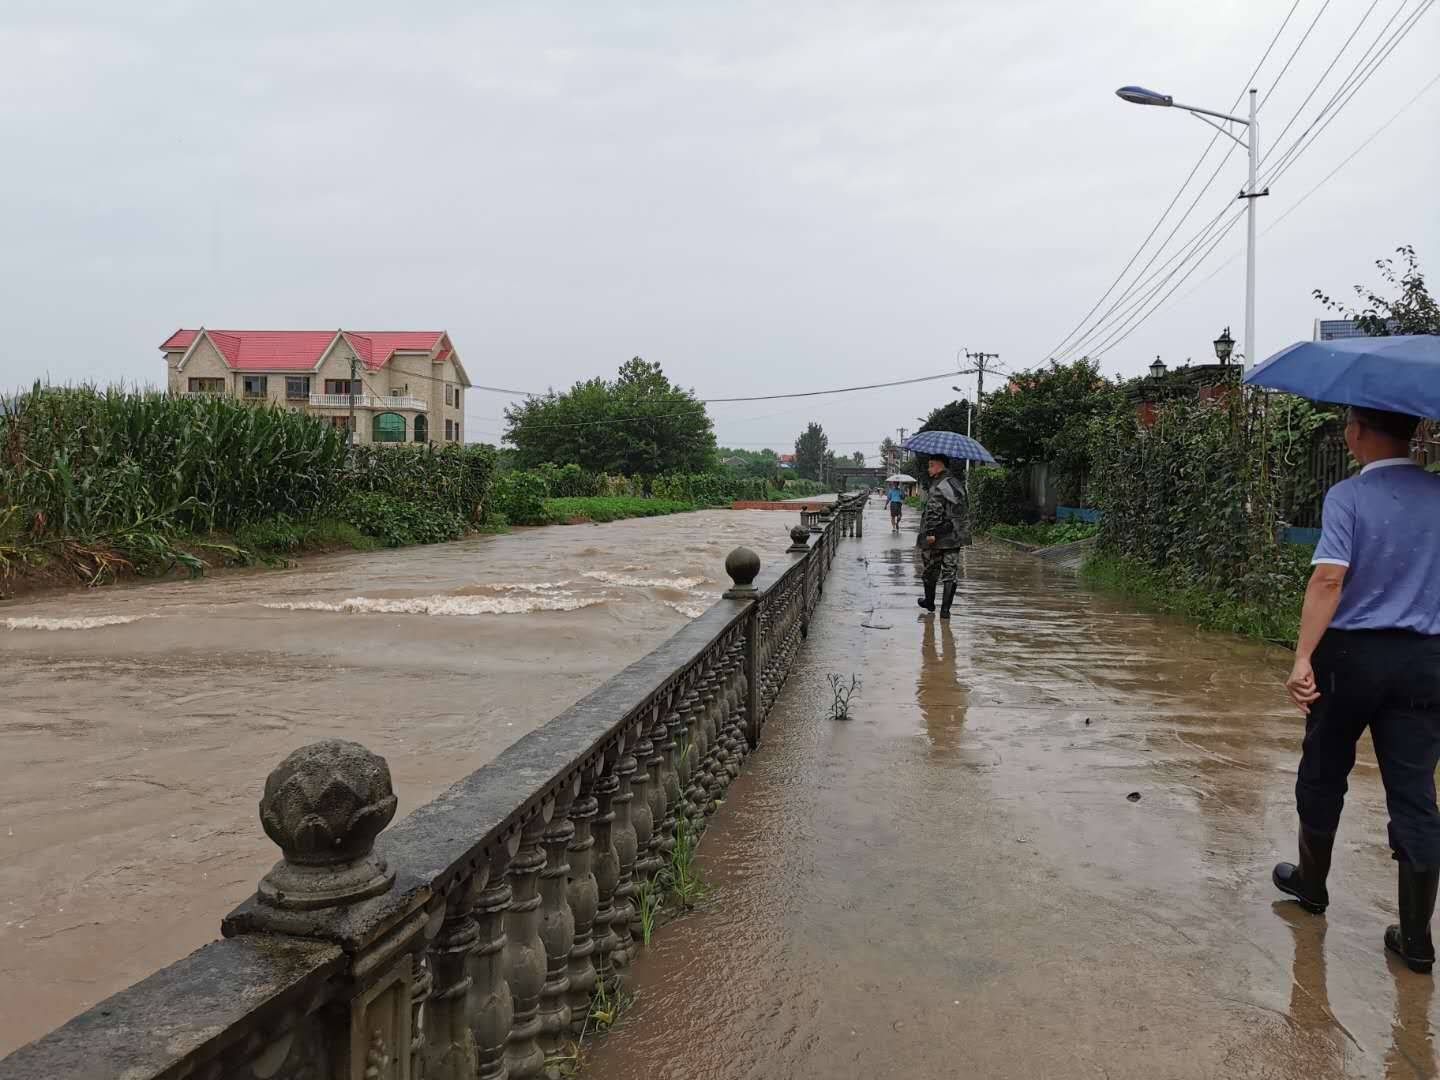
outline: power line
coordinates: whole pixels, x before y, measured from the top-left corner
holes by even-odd
[[[1436,0],[1423,0],[1422,4],[1391,37],[1365,69],[1362,75],[1357,76],[1373,49],[1375,44],[1366,49],[1360,60],[1331,100],[1286,154],[1267,173],[1261,183],[1266,185],[1285,174],[1349,102],[1413,28],[1418,19]],[[1148,302],[1201,247],[1206,248],[1195,261],[1194,265],[1183,277],[1151,306],[1117,333],[1113,333],[1094,351],[1103,352],[1119,344],[1155,313],[1213,252],[1223,238],[1233,227],[1242,215],[1238,214],[1229,221],[1212,242],[1206,234],[1226,213],[1222,210],[1202,234],[1173,270],[1136,304],[1132,305],[1130,311],[1132,315]],[[1304,146],[1298,145],[1323,117],[1324,122]],[[1380,33],[1380,37],[1394,20],[1393,16]],[[1326,112],[1333,106],[1333,110],[1326,119]],[[1122,323],[1131,316],[1122,316]],[[1342,100],[1338,99],[1341,93],[1346,95]],[[1322,75],[1321,82],[1326,78]]]
[[[1261,234],[1266,235],[1277,227],[1336,175],[1407,111],[1440,82],[1440,72],[1434,77],[1342,160],[1327,174],[1270,224]],[[1187,299],[1241,256],[1242,252],[1236,252],[1218,266],[1181,299]]]
[[[1218,131],[1211,139],[1155,224],[1124,267],[1093,306],[1061,341],[1048,352],[1046,356],[1055,356],[1085,324],[1127,274],[1166,219],[1198,171],[1219,137]],[[1245,82],[1245,87],[1250,85],[1270,55],[1299,5],[1300,0],[1294,0],[1290,8],[1260,59]],[[1244,85],[1230,108],[1236,107],[1244,94],[1245,88]],[[1157,251],[1162,250],[1174,234],[1174,229]],[[1148,265],[1140,271],[1141,275],[1148,269]],[[1228,150],[1222,162],[1230,156]],[[1189,211],[1176,227],[1182,224]],[[1202,192],[1213,182],[1213,177]],[[1280,81],[1277,77],[1275,85]]]

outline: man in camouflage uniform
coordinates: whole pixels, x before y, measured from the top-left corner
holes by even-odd
[[[934,612],[937,584],[943,582],[943,595],[940,613],[941,619],[949,619],[957,585],[960,548],[972,543],[969,521],[968,500],[964,482],[950,472],[948,458],[935,456],[928,459],[928,468],[931,484],[923,513],[918,542],[923,561],[924,598],[917,600],[919,607]]]

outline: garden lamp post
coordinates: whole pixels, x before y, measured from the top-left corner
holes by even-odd
[[[1228,365],[1233,351],[1234,341],[1230,333],[1230,328],[1227,326],[1220,336],[1215,339],[1213,343],[1216,357],[1222,365]]]
[[[1116,91],[1117,96],[1133,104],[1183,109],[1214,128],[1247,150],[1249,161],[1248,183],[1238,197],[1247,200],[1247,231],[1245,333],[1243,344],[1243,365],[1247,367],[1255,362],[1255,267],[1256,245],[1256,199],[1269,194],[1269,189],[1257,190],[1258,145],[1257,90],[1249,90],[1249,111],[1248,119],[1176,102],[1173,98],[1139,86],[1125,86]],[[1246,129],[1246,138],[1242,140],[1227,127],[1209,118],[1217,118],[1226,124],[1242,124]]]
[[[1156,359],[1149,367],[1150,375],[1157,380],[1166,374],[1167,368],[1158,354]]]

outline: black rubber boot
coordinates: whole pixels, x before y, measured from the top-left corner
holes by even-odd
[[[953,599],[957,590],[957,584],[952,582],[944,584],[942,603],[940,611],[940,618],[945,619],[950,618]]]
[[[1385,947],[1400,956],[1411,970],[1423,974],[1430,973],[1436,958],[1430,930],[1430,922],[1436,902],[1437,887],[1440,883],[1440,868],[1423,868],[1404,862],[1398,864],[1398,896],[1400,924],[1390,926],[1385,933]]]
[[[1326,888],[1326,879],[1330,870],[1334,836],[1318,833],[1301,825],[1299,833],[1299,864],[1278,863],[1273,870],[1272,879],[1278,889],[1296,898],[1306,910],[1316,914],[1323,914],[1328,906],[1328,892]]]
[[[917,600],[918,606],[928,611],[932,612],[936,610],[935,599],[937,582],[934,580],[926,579],[923,581],[924,597]]]

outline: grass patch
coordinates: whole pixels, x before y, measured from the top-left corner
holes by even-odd
[[[594,522],[609,522],[629,518],[660,516],[697,510],[695,503],[677,500],[621,496],[597,496],[591,497],[547,498],[544,503],[546,521],[551,524],[564,524]]]
[[[1047,524],[996,524],[988,530],[987,535],[998,538],[1045,547],[1076,542],[1090,538],[1098,534],[1100,525],[1080,522],[1060,522]]]
[[[1131,598],[1146,610],[1181,617],[1206,630],[1232,633],[1293,647],[1297,639],[1304,586],[1289,583],[1269,594],[1263,602],[1248,598],[1240,598],[1186,581],[1178,572],[1156,570],[1135,561],[1098,552],[1086,561],[1080,572],[1082,579],[1092,586]],[[1294,544],[1294,560],[1308,563],[1310,550]]]

